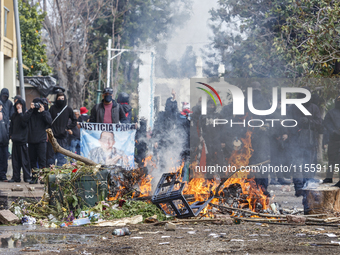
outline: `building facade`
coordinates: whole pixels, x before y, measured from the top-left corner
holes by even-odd
[[[13,0],[0,0],[0,90],[3,88],[8,88],[10,93],[10,98],[16,95],[16,85],[17,81],[16,74],[16,66],[17,54],[16,37],[14,15]]]

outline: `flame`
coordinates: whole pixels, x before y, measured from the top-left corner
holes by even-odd
[[[138,184],[139,189],[141,193],[140,196],[141,197],[151,196],[152,194],[152,187],[151,182],[154,177],[153,177],[149,175],[145,176],[146,175],[142,176],[141,180]]]

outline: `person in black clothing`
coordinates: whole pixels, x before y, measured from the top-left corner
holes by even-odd
[[[131,123],[132,121],[132,108],[129,104],[129,95],[127,93],[123,92],[119,93],[117,101],[117,102],[123,109],[125,113],[125,115],[127,119],[127,123]]]
[[[290,127],[288,130],[289,134],[290,150],[290,155],[292,163],[298,168],[301,165],[302,167],[301,172],[299,168],[296,172],[293,172],[293,179],[295,191],[295,196],[303,196],[304,192],[301,190],[308,181],[313,181],[313,173],[308,170],[305,166],[309,168],[308,166],[314,162],[315,154],[317,152],[316,148],[317,142],[317,136],[321,129],[322,131],[322,120],[320,112],[318,107],[314,104],[309,101],[309,102],[303,104],[303,106],[313,115],[305,116],[295,105],[291,105],[288,112],[289,118],[297,121],[297,127]],[[304,98],[306,94],[298,93],[297,98]],[[292,125],[288,121],[286,125]]]
[[[25,101],[21,98],[17,100],[14,106],[15,107],[15,111],[11,118],[9,134],[11,139],[13,143],[12,150],[12,160],[13,174],[12,178],[9,182],[21,182],[20,171],[22,167],[23,170],[24,182],[31,182],[30,165],[27,143],[28,135],[28,115],[25,114],[26,110]]]
[[[49,111],[51,115],[52,119],[52,125],[51,123],[53,133],[59,145],[63,148],[67,149],[68,146],[67,139],[68,132],[77,125],[77,120],[74,114],[72,109],[67,105],[66,101],[66,97],[63,92],[58,92],[56,96],[55,104],[51,107]],[[54,164],[55,157],[57,160],[57,166],[61,166],[66,163],[66,158],[62,153],[57,153],[54,155],[54,159],[48,159],[48,164]],[[71,123],[68,124],[69,119],[71,119]]]
[[[49,112],[45,110],[44,104],[40,98],[35,98],[31,104],[31,108],[25,113],[26,117],[29,119],[28,124],[28,146],[29,152],[30,164],[32,168],[36,168],[37,162],[40,169],[46,167],[46,155],[47,137],[46,130],[51,124],[52,120],[51,116]],[[34,184],[37,183],[37,177],[33,174],[30,184]]]
[[[3,112],[3,104],[1,100],[0,101],[0,181],[7,181],[7,177],[6,176],[7,172],[7,168],[8,162],[7,163],[8,153],[8,144],[9,140],[8,131],[8,125],[7,127],[8,120],[6,120],[6,116]]]
[[[111,123],[115,124],[120,122],[123,123],[128,123],[128,121],[125,115],[125,113],[123,109],[112,97],[113,92],[112,88],[105,88],[103,91],[102,95],[103,99],[101,103],[97,104],[92,108],[91,113],[90,122],[95,123]]]
[[[329,166],[327,170],[327,174],[326,179],[323,180],[323,183],[332,183],[333,173],[334,171],[339,171],[340,165],[340,93],[335,100],[335,108],[330,110],[326,115],[323,123],[329,135],[328,148],[328,154]],[[340,187],[340,181],[334,185]],[[336,163],[337,165],[338,170],[336,168]]]
[[[3,88],[1,91],[0,98],[3,104],[3,113],[7,116],[5,117],[9,120],[13,113],[14,113],[14,109],[13,104],[9,99],[9,90],[7,88]]]

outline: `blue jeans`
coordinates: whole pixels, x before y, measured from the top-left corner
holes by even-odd
[[[80,155],[80,140],[78,139],[72,139],[70,143],[70,149],[69,149],[70,151],[79,155]]]
[[[67,163],[67,160],[65,155],[58,152],[56,154],[55,152],[54,158],[57,159],[57,166],[61,166]],[[60,146],[65,149],[67,149],[67,138],[61,139],[57,138],[57,141]]]

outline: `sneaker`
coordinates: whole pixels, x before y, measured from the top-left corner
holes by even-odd
[[[332,186],[335,186],[340,188],[340,181],[337,182],[337,183]]]
[[[8,182],[10,180],[6,179],[1,179],[0,182]]]
[[[30,183],[31,181],[31,179],[27,179],[23,181],[26,182]]]
[[[22,181],[20,180],[16,180],[12,179],[7,182],[11,183],[15,182],[19,183]]]
[[[333,182],[332,178],[326,178],[321,182],[324,183],[333,183]]]
[[[31,180],[30,180],[29,184],[37,184],[38,182],[38,180],[37,179],[33,179]]]

